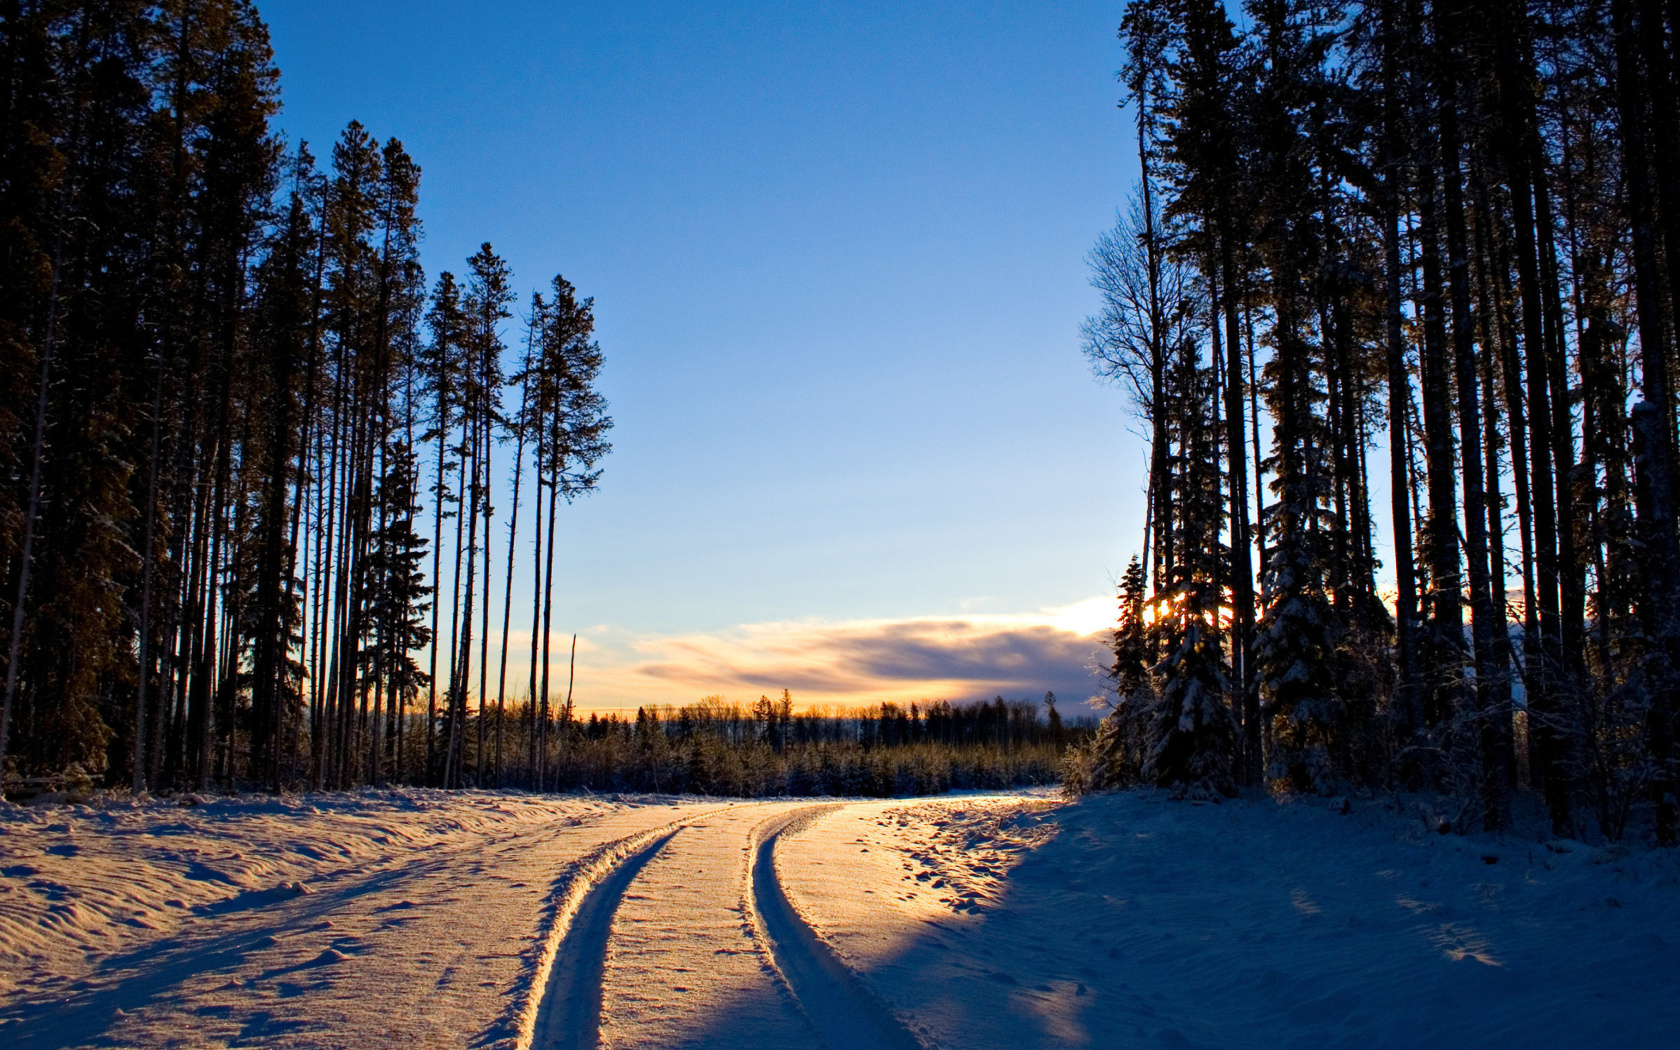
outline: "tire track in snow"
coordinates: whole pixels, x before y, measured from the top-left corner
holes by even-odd
[[[798,915],[782,887],[775,871],[774,850],[781,835],[796,833],[821,817],[842,808],[838,805],[820,805],[769,818],[752,830],[743,906],[774,971],[825,1043],[846,1050],[926,1050],[935,1044],[912,1031],[868,985],[865,979],[841,960]]]
[[[604,961],[613,917],[625,892],[645,865],[679,832],[697,821],[739,807],[726,806],[685,817],[601,846],[564,868],[552,897],[553,918],[533,972],[530,991],[516,1023],[515,1050],[591,1050],[598,1046]]]
[[[153,941],[102,960],[95,972],[57,991],[51,1000],[32,995],[9,1004],[0,1013],[0,1027],[8,1047],[52,1049],[96,1041],[116,1017],[170,1001],[189,980],[237,969],[250,956],[272,946],[276,937],[294,934],[332,916],[357,898],[391,892],[447,870],[464,857],[478,855],[534,834],[524,828],[513,832],[488,835],[466,844],[428,846],[422,851],[398,851],[358,869],[350,864],[300,883],[305,892],[249,891],[237,898],[196,908],[193,923]],[[568,829],[596,822],[568,818],[555,829],[535,832],[540,849]]]

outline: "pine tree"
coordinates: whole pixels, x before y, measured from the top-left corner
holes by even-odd
[[[612,425],[605,402],[595,388],[603,358],[593,338],[593,299],[578,300],[573,285],[557,274],[552,283],[550,305],[542,329],[529,408],[531,424],[538,433],[538,501],[545,486],[548,492],[546,511],[547,530],[539,550],[541,566],[540,608],[534,611],[532,698],[538,717],[535,768],[540,771],[545,757],[550,713],[550,674],[556,510],[560,496],[569,501],[595,490],[601,473],[595,466],[611,449],[604,436]],[[569,699],[560,725],[564,734],[570,714]]]
[[[458,501],[461,487],[448,488],[452,432],[462,399],[462,373],[464,365],[461,355],[464,323],[459,291],[452,273],[441,272],[434,288],[427,321],[432,337],[422,355],[422,369],[432,401],[431,428],[425,436],[436,442],[437,449],[432,489],[433,523],[431,580],[440,587],[442,578],[443,523],[447,517],[459,518],[459,514],[446,510],[451,501]],[[440,759],[435,748],[438,727],[437,686],[439,679],[438,650],[442,634],[438,623],[442,603],[435,600],[432,607],[430,654],[427,678],[429,683],[426,740],[426,775],[428,782],[437,778]],[[455,652],[452,644],[447,651],[452,666]],[[455,677],[452,668],[445,677],[452,683]],[[459,477],[459,456],[454,465]]]
[[[269,787],[279,790],[286,709],[295,696],[296,603],[292,575],[295,552],[288,496],[293,487],[294,461],[302,456],[291,447],[300,411],[299,399],[311,301],[307,266],[314,233],[302,198],[293,194],[284,234],[259,273],[259,337],[271,369],[262,399],[268,413],[262,469],[255,593],[252,608],[252,762],[256,768],[265,768]],[[148,671],[142,659],[142,675]]]
[[[489,527],[489,451],[497,439],[501,348],[482,321],[474,331],[451,278],[438,282],[431,348],[419,345],[418,167],[395,138],[380,144],[356,122],[335,143],[330,172],[320,172],[304,143],[284,157],[269,124],[279,101],[266,27],[244,0],[187,0],[166,5],[15,5],[1,12],[0,276],[0,562],[6,685],[0,720],[0,769],[9,790],[17,777],[125,783],[133,789],[349,785],[405,773],[402,737],[420,675],[410,650],[429,634],[416,617],[439,574],[443,515]],[[416,443],[438,440],[431,580],[418,572]],[[480,693],[487,675],[488,593],[478,607]],[[446,678],[461,681],[467,659],[451,644]]]
[[[432,588],[425,584],[426,539],[414,530],[416,515],[420,509],[418,460],[411,448],[400,441],[386,448],[386,469],[378,487],[381,518],[373,535],[367,598],[373,629],[373,643],[363,659],[363,679],[393,704],[414,700],[430,681],[414,656],[431,642],[431,631],[426,622]],[[377,718],[370,748],[371,782],[383,783],[383,758]]]
[[[1147,753],[1148,716],[1155,703],[1148,672],[1150,664],[1150,626],[1145,620],[1147,578],[1140,560],[1134,556],[1121,580],[1118,623],[1109,636],[1114,659],[1109,675],[1116,692],[1113,710],[1100,722],[1096,734],[1070,757],[1066,774],[1072,791],[1078,792],[1115,787],[1125,787],[1140,784]],[[1052,694],[1047,694],[1046,703],[1053,713]]]
[[[1156,698],[1145,717],[1146,748],[1141,775],[1160,786],[1173,788],[1176,795],[1208,798],[1234,794],[1238,723],[1226,700],[1231,688],[1221,582],[1228,552],[1219,538],[1225,520],[1219,456],[1220,439],[1215,412],[1219,391],[1211,366],[1202,368],[1191,354],[1180,354],[1175,383],[1184,467],[1180,488],[1185,550],[1172,586],[1155,596],[1164,657],[1154,668]]]
[[[459,787],[464,778],[467,708],[472,663],[473,619],[478,585],[485,587],[484,628],[480,635],[481,647],[487,645],[488,595],[488,551],[490,504],[490,453],[495,427],[499,424],[498,396],[502,383],[500,359],[504,349],[497,326],[510,315],[507,306],[513,299],[507,267],[487,242],[468,262],[470,277],[463,304],[465,357],[461,446],[470,476],[463,480],[465,503],[459,508],[466,525],[464,604],[465,616],[460,622],[459,645],[451,688],[450,750],[445,784]],[[482,772],[484,710],[487,651],[481,651],[477,747],[475,754],[475,776]],[[485,528],[484,576],[478,575],[479,529],[481,519]]]

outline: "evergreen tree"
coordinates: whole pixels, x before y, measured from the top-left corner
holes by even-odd
[[[416,515],[420,509],[418,460],[411,448],[400,442],[388,447],[384,458],[387,465],[379,486],[380,520],[373,536],[367,598],[373,629],[373,642],[363,659],[364,688],[369,685],[390,704],[413,701],[430,682],[415,654],[425,649],[432,637],[427,618],[432,588],[425,584],[426,539],[415,530]],[[379,734],[380,721],[376,716],[370,750],[371,782],[383,783],[385,757]]]
[[[1086,325],[1085,349],[1103,374],[1124,380],[1147,423],[1152,463],[1145,540],[1153,641],[1164,646],[1150,676],[1162,706],[1149,734],[1158,774],[1174,729],[1182,754],[1220,755],[1220,744],[1178,728],[1186,698],[1229,687],[1221,708],[1242,727],[1239,774],[1252,777],[1260,749],[1274,788],[1325,792],[1355,781],[1448,792],[1491,829],[1507,824],[1521,756],[1559,834],[1575,833],[1578,800],[1590,797],[1601,832],[1614,838],[1644,820],[1658,842],[1675,838],[1676,735],[1671,699],[1680,621],[1672,615],[1680,552],[1671,482],[1677,407],[1672,391],[1674,298],[1666,261],[1680,253],[1674,107],[1673,15],[1658,3],[1450,5],[1419,0],[1316,3],[1252,0],[1239,20],[1218,1],[1129,6],[1120,30],[1129,58],[1123,75],[1143,170],[1139,219],[1100,240],[1091,260],[1105,310]],[[1162,265],[1175,259],[1194,266],[1199,291],[1173,344],[1163,347]],[[1253,473],[1272,478],[1257,538],[1245,530],[1248,439],[1269,430],[1273,447]],[[1390,514],[1373,514],[1367,452],[1380,425],[1389,443]],[[1377,520],[1393,535],[1393,611],[1377,600]],[[1261,552],[1260,595],[1245,593],[1249,548]],[[1104,720],[1102,746],[1115,754],[1119,716]],[[1251,612],[1261,624],[1251,653],[1242,624]]]
[[[537,496],[540,508],[543,489],[547,487],[546,530],[539,552],[542,573],[534,619],[531,696],[538,716],[533,767],[540,773],[546,752],[550,710],[550,683],[553,581],[557,500],[563,495],[568,502],[595,489],[601,476],[596,464],[612,448],[604,439],[613,422],[606,414],[606,402],[594,388],[604,358],[593,338],[593,299],[578,300],[573,286],[558,274],[553,280],[549,310],[541,330],[540,352],[532,369],[531,424],[538,434]],[[560,726],[564,733],[570,716],[569,691]]]
[[[344,786],[404,775],[409,705],[437,668],[421,673],[415,648],[431,645],[426,595],[444,578],[442,521],[489,526],[489,463],[497,432],[503,349],[494,328],[509,295],[476,266],[467,302],[446,274],[432,303],[431,345],[420,345],[419,168],[394,138],[381,145],[357,122],[344,130],[323,173],[304,144],[285,156],[269,123],[279,103],[266,27],[245,0],[185,0],[165,5],[26,4],[1,8],[0,281],[0,593],[5,685],[0,718],[0,789],[15,790],[19,778],[153,788]],[[429,508],[417,498],[418,443],[439,442]],[[488,593],[477,607],[481,695],[487,666]],[[466,654],[451,643],[444,680],[464,683]],[[434,520],[429,579],[417,521],[426,510]],[[563,478],[569,490],[593,484],[589,469]],[[551,402],[578,417],[577,391]],[[585,440],[572,464],[599,458]],[[437,779],[442,762],[423,762],[423,778]],[[459,571],[446,585],[469,592]]]
[[[1147,746],[1141,775],[1159,785],[1191,797],[1214,797],[1235,793],[1234,764],[1238,725],[1228,701],[1231,686],[1221,582],[1228,551],[1219,540],[1224,518],[1216,411],[1218,388],[1211,367],[1201,367],[1190,354],[1180,355],[1176,386],[1184,465],[1180,491],[1185,548],[1173,585],[1155,598],[1164,657],[1153,669],[1156,698],[1144,722]]]

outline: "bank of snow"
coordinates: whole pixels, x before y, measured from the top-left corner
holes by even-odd
[[[561,819],[579,819],[609,807],[600,801],[417,790],[278,797],[217,798],[186,806],[174,801],[129,802],[120,798],[97,805],[6,806],[0,813],[0,1002],[12,994],[82,976],[101,957],[169,933],[196,919],[299,896],[341,872],[359,872]]]
[[[1147,793],[1119,793],[1068,804],[955,798],[846,807],[782,846],[778,864],[797,908],[908,1022],[949,1048],[1148,1045],[1226,1047],[1672,1046],[1680,1030],[1680,853],[1436,834],[1379,804],[1356,805],[1348,815],[1314,801],[1283,804],[1260,798],[1197,806]]]

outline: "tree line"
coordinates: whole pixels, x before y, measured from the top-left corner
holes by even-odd
[[[550,667],[566,657],[552,642],[559,506],[595,489],[611,423],[596,385],[603,358],[594,337],[593,302],[558,275],[516,318],[513,274],[489,244],[429,284],[420,263],[419,166],[395,137],[382,142],[352,121],[321,165],[303,142],[289,148],[273,127],[280,89],[265,24],[244,0],[54,3],[0,3],[0,285],[0,565],[5,566],[0,773],[13,788],[73,774],[143,790],[237,785],[337,787],[394,780],[456,786],[521,778],[538,782],[571,707]],[[514,599],[516,572],[537,579],[529,607]],[[531,631],[530,651],[509,653],[515,623]],[[530,667],[527,681],[509,681],[510,656]],[[508,712],[524,724],[514,751]]]
[[[763,696],[749,708],[712,696],[690,705],[638,708],[634,720],[594,714],[571,725],[572,742],[557,758],[552,786],[558,789],[677,792],[744,797],[797,795],[884,796],[939,793],[951,790],[1050,784],[1058,780],[1065,749],[1091,734],[1083,719],[1064,726],[1052,695],[1045,697],[1043,720],[1035,703],[1002,699],[965,705],[936,700],[928,705],[883,703],[845,710],[814,706],[797,712],[786,689],[778,700]]]
[[[1137,1],[1124,14],[1126,104],[1135,118],[1141,178],[1129,209],[1090,254],[1104,308],[1085,325],[1085,349],[1100,373],[1122,382],[1147,427],[1151,461],[1143,549],[1125,575],[1113,645],[1117,709],[1071,771],[1076,787],[1147,781],[1209,795],[1258,784],[1282,791],[1330,792],[1357,786],[1434,790],[1459,801],[1464,826],[1508,827],[1514,801],[1532,788],[1558,834],[1645,829],[1661,843],[1675,842],[1675,697],[1680,622],[1674,489],[1680,190],[1675,4],[1654,0],[1250,0],[1233,12],[1218,0]]]

